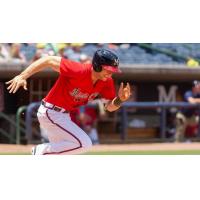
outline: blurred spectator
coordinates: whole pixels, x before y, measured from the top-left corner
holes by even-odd
[[[46,43],[37,43],[36,45],[37,49],[45,49]]]
[[[128,50],[130,48],[130,44],[126,44],[128,43],[124,44],[120,44],[119,48],[122,49]]]
[[[108,48],[108,44],[106,43],[99,43],[95,44],[95,45],[97,49],[102,48]]]
[[[80,57],[80,56],[82,52],[81,50],[84,45],[83,43],[71,43],[70,47],[65,50],[64,55],[66,57],[70,59],[75,61],[79,61]]]
[[[199,121],[199,110],[196,108],[183,108],[183,109],[179,111],[176,115],[176,128],[175,141],[178,142],[184,141],[184,138],[186,131],[187,130],[193,131],[193,133],[190,133],[190,137],[191,135],[195,136],[197,134]],[[185,92],[184,96],[184,100],[189,103],[194,104],[200,103],[200,81],[195,80],[195,81],[192,82],[192,89]]]
[[[48,56],[54,56],[58,54],[58,51],[57,44],[53,43],[47,43],[45,47],[45,51]]]
[[[36,53],[33,59],[33,61],[34,61],[42,57],[47,56],[48,56],[47,48],[48,50],[47,45],[47,43],[37,43],[36,46],[37,50],[36,48]]]
[[[92,61],[90,57],[85,54],[81,54],[79,59],[81,59],[79,61],[84,64],[88,64],[92,62],[90,61]]]
[[[114,50],[118,50],[119,48],[119,46],[117,44],[109,43],[108,46],[109,49]]]
[[[151,43],[145,45],[150,45],[149,48],[142,47],[139,43],[39,43],[35,44],[31,43],[5,43],[0,45],[0,60],[10,59],[9,57],[13,58],[13,62],[31,62],[36,60],[41,57],[48,56],[46,55],[55,56],[59,56],[71,59],[75,61],[79,61],[81,55],[84,54],[88,56],[92,57],[95,51],[100,48],[106,48],[110,49],[115,52],[117,52],[122,63],[135,64],[133,63],[141,64],[139,63],[146,64],[161,64],[166,63],[173,64],[177,64],[185,62],[185,59],[188,67],[198,67],[199,63],[197,59],[193,59],[198,57],[198,50],[194,50],[200,48],[199,44],[191,44],[191,46],[188,50],[187,45],[183,44],[171,44],[166,46],[165,44],[154,44],[154,46],[151,45]],[[150,48],[151,46],[157,49],[163,49],[162,45],[167,49],[173,54],[177,47],[182,49],[187,53],[183,55],[184,59],[177,58],[168,56],[164,53],[157,53]],[[10,49],[6,48],[10,46]]]
[[[112,43],[97,43],[96,46],[98,48],[108,48],[112,50],[116,50],[120,47],[116,44]]]
[[[15,63],[22,62],[26,62],[26,59],[24,55],[20,52],[21,44],[17,43],[13,43],[12,45],[11,43],[11,53],[12,61],[17,62]]]
[[[34,44],[25,43],[21,44],[20,50],[20,54],[22,54],[26,61],[26,62],[30,62],[34,60],[33,59],[35,56],[36,52],[36,48],[35,44]]]
[[[36,51],[36,53],[34,57],[33,56],[33,61],[36,61],[37,60],[43,56],[43,50],[38,48]]]
[[[57,45],[58,51],[57,55],[62,57],[66,58],[68,57],[64,54],[65,50],[69,47],[68,46],[66,43],[60,43]]]
[[[0,61],[3,60],[9,60],[10,58],[10,53],[8,49],[5,44],[0,44]]]

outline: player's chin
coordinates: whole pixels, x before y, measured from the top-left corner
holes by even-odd
[[[105,81],[109,80],[108,79],[107,77],[104,77],[100,80]]]

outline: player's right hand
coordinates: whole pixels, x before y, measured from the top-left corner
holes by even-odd
[[[124,87],[124,85],[123,81],[120,85],[120,87],[118,93],[118,97],[119,97],[122,102],[123,100],[123,102],[128,100],[131,94],[130,84],[128,82]]]
[[[23,87],[26,91],[27,89],[27,83],[26,79],[25,79],[21,76],[19,75],[15,77],[11,80],[5,83],[8,85],[7,90],[9,90],[9,93],[14,93],[21,87]]]

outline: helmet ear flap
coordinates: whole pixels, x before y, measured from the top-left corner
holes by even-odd
[[[94,69],[94,71],[99,72],[103,71],[102,70],[102,66],[101,65],[97,65],[93,67]]]
[[[103,71],[102,70],[102,67],[100,63],[101,63],[100,60],[100,59],[97,54],[98,53],[96,53],[93,58],[92,63],[92,64],[94,71],[99,72]]]

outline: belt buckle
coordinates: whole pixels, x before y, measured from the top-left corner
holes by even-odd
[[[53,105],[53,107],[52,108],[48,107],[47,106],[45,101],[42,101],[42,105],[43,105],[48,108],[58,112],[61,112],[62,110],[62,113],[70,113],[68,111],[63,108],[59,108],[59,107]]]
[[[55,106],[53,109],[54,110],[58,112],[60,112],[62,109]]]

